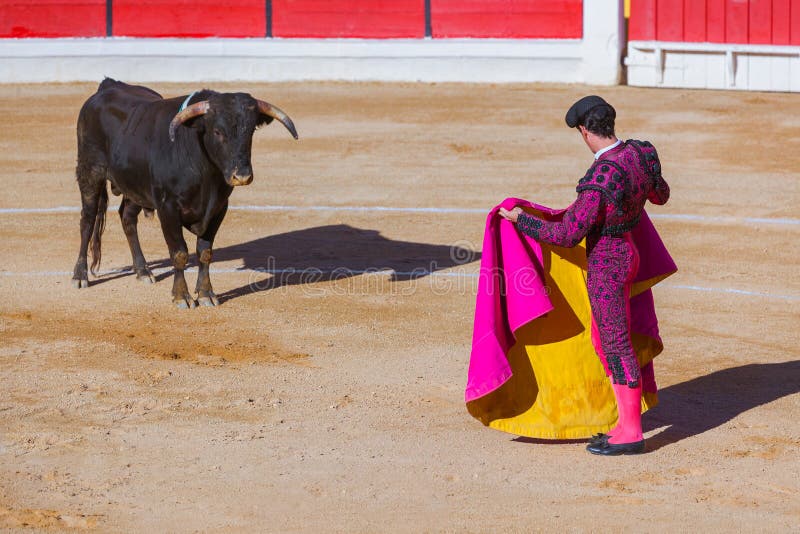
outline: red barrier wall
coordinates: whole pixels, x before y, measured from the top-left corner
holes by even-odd
[[[433,37],[449,38],[464,37],[489,38],[582,38],[582,0],[431,0],[431,20]]]
[[[630,40],[648,40],[749,44],[800,45],[800,0],[632,0],[629,29]]]
[[[796,0],[792,0],[791,9],[791,18],[790,41],[791,45],[800,45],[800,31],[795,31],[794,28],[800,28],[800,1]]]
[[[0,5],[0,38],[17,37],[93,37],[106,35],[106,0],[1,0]]]
[[[656,3],[656,39],[664,41],[679,41],[683,40],[683,0],[658,0]]]
[[[273,0],[273,36],[278,37],[340,38],[420,38],[425,36],[425,23],[424,0]]]
[[[786,1],[773,3],[772,16],[772,43],[782,45],[788,45],[791,43],[790,36],[791,36],[790,29],[792,25],[791,18],[791,2],[787,0]],[[799,16],[800,14],[800,5],[796,6]]]
[[[426,0],[112,0],[112,27],[106,28],[106,0],[0,0],[0,37],[104,37],[110,28],[114,36],[144,37],[265,37],[270,30],[273,37],[300,38],[423,38],[426,32]],[[430,29],[433,37],[514,38],[534,38],[573,39],[582,37],[582,0],[430,0]],[[676,6],[682,0],[672,0]],[[673,12],[665,8],[664,13]]]
[[[113,35],[118,36],[143,37],[264,37],[266,33],[266,10],[264,0],[227,0],[223,2],[216,0],[113,0]]]

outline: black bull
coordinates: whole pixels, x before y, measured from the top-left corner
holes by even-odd
[[[96,270],[101,258],[101,241],[108,201],[106,180],[110,181],[113,194],[122,195],[119,214],[132,254],[137,279],[147,282],[154,281],[141,250],[137,232],[137,218],[142,210],[157,212],[175,272],[172,293],[174,303],[179,307],[194,307],[195,301],[189,292],[184,276],[188,255],[187,245],[183,237],[183,227],[197,235],[196,249],[199,267],[196,291],[199,304],[209,306],[219,304],[210,284],[209,269],[213,241],[227,210],[229,197],[235,185],[247,185],[252,181],[253,173],[250,159],[253,133],[256,127],[278,119],[296,139],[297,134],[291,119],[278,108],[243,93],[220,93],[204,90],[189,96],[166,99],[148,88],[105,79],[80,110],[77,127],[78,151],[76,174],[82,201],[80,229],[81,243],[72,283],[79,288],[88,287],[87,255],[90,242],[92,246],[92,273]]]

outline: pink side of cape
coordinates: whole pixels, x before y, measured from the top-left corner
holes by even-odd
[[[474,321],[473,339],[465,397],[466,403],[481,397],[501,387],[512,375],[507,355],[515,341],[514,332],[523,325],[554,309],[544,285],[541,246],[534,240],[518,232],[514,224],[496,214],[501,207],[510,210],[516,206],[531,207],[556,217],[563,214],[564,210],[556,210],[515,198],[508,198],[491,210],[487,217],[484,238]],[[631,234],[640,254],[640,269],[635,281],[644,280],[676,271],[676,267],[645,212],[640,223]],[[632,330],[658,339],[658,328],[652,296],[649,290],[631,299]],[[656,391],[652,363],[643,368],[643,388],[647,391]]]

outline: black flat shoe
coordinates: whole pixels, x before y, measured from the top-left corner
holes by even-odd
[[[608,440],[611,437],[607,434],[603,433],[599,433],[594,435],[589,438],[589,443],[592,444],[597,444],[602,443]]]
[[[616,455],[639,454],[643,453],[645,450],[645,439],[637,442],[617,444],[610,443],[606,440],[602,442],[598,442],[590,443],[586,448],[587,451],[593,454],[600,455]]]

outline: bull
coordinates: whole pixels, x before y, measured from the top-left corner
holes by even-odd
[[[251,156],[252,137],[255,129],[278,119],[297,140],[298,135],[291,119],[277,107],[244,93],[222,93],[204,90],[185,96],[167,99],[147,87],[132,85],[106,78],[81,108],[77,124],[77,161],[76,174],[82,202],[80,225],[81,243],[72,281],[76,288],[88,288],[87,255],[90,244],[92,252],[91,272],[95,274],[101,260],[101,240],[108,203],[107,180],[114,195],[122,195],[118,213],[133,257],[133,268],[138,279],[152,284],[155,280],[141,251],[137,230],[138,214],[157,212],[174,270],[172,297],[177,308],[192,308],[197,304],[188,289],[184,274],[189,256],[183,233],[184,227],[197,236],[196,251],[199,269],[196,287],[197,303],[206,306],[216,306],[220,303],[212,288],[209,273],[214,238],[226,214],[229,198],[235,186],[249,185],[253,179]]]

